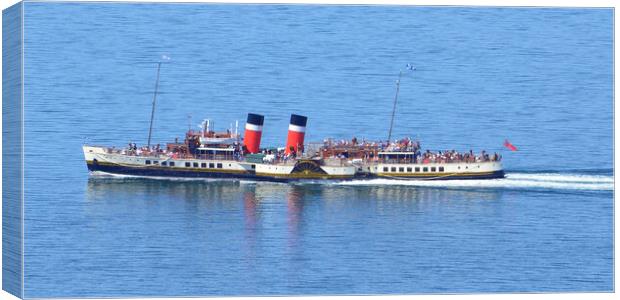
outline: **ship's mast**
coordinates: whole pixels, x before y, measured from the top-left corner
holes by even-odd
[[[160,74],[161,62],[158,62],[158,65],[156,82],[153,100],[152,103],[152,110],[151,114],[149,131],[148,138],[147,147],[150,148],[151,139],[153,123],[155,110],[156,101],[158,89],[159,81]]]
[[[390,124],[387,142],[389,143],[391,139],[392,132],[395,113],[399,92],[400,82],[403,74],[403,70],[401,69],[399,73],[399,75],[398,79],[396,83],[396,93],[394,98],[393,109],[392,111]],[[412,71],[416,68],[411,64],[410,63],[406,65],[406,70]]]
[[[389,143],[391,139],[392,132],[396,106],[399,92],[399,88],[402,75],[402,69],[399,74],[398,81],[397,79],[396,86],[396,92],[393,105],[393,109],[392,111],[390,124],[388,137],[387,142]]]

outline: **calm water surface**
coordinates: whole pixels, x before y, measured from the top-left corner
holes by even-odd
[[[29,3],[25,4],[25,116],[26,122],[25,297],[245,295],[604,291],[613,291],[613,26],[612,9],[538,9],[382,6],[283,6],[176,4]],[[164,54],[172,58],[162,68],[153,139],[161,144],[172,140],[205,118],[211,118],[221,130],[252,112],[266,115],[263,145],[281,146],[284,142],[291,112],[309,116],[307,140],[319,141],[328,136],[340,139],[386,139],[397,74],[409,62],[418,68],[404,75],[393,134],[421,139],[423,148],[502,151],[508,179],[486,181],[414,182],[379,180],[368,182],[281,184],[229,181],[195,181],[89,177],[79,147],[86,142],[122,146],[131,141],[145,144],[157,61]],[[502,149],[505,137],[520,149],[512,154]]]

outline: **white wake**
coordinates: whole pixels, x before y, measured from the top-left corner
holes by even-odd
[[[358,180],[339,182],[340,185],[377,186],[381,185],[435,187],[480,188],[512,188],[535,189],[551,189],[574,190],[614,190],[614,176],[602,175],[569,174],[551,173],[507,173],[506,178],[500,179],[476,180],[438,180],[434,181],[412,180],[384,179]]]

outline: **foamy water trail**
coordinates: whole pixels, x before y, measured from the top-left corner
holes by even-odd
[[[613,183],[614,181],[613,176],[603,175],[596,175],[574,174],[543,173],[509,173],[505,176],[510,179],[521,180],[547,181],[562,182],[578,182],[582,183],[586,182],[597,183]]]
[[[540,189],[579,190],[614,190],[614,181],[613,176],[599,175],[571,174],[547,173],[507,173],[506,178],[501,179],[481,180],[441,180],[433,181],[411,180],[383,179],[357,180],[337,183],[343,185],[377,186],[382,185],[405,186],[438,187],[488,188],[507,188]]]

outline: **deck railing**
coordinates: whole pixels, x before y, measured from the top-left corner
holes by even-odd
[[[135,150],[130,150],[126,148],[102,147],[106,153],[142,157],[154,157],[160,159],[203,159],[233,161],[245,161],[245,156],[236,154],[227,155],[215,154],[201,154],[197,155],[181,153],[171,153],[164,150],[145,150],[141,149]],[[440,163],[444,164],[457,163],[468,163],[491,162],[501,161],[502,156],[488,155],[482,156],[469,156],[459,159],[441,157],[437,158],[420,156],[403,158],[380,158],[376,156],[371,158],[368,157],[359,159],[362,163],[367,163],[407,164],[427,164]],[[279,155],[274,155],[265,157],[262,162],[268,164],[273,164],[294,165],[298,159]],[[348,158],[334,156],[332,157],[323,157],[324,164],[332,166],[343,166],[349,164],[351,160]],[[302,156],[303,158],[308,159],[309,157]]]

